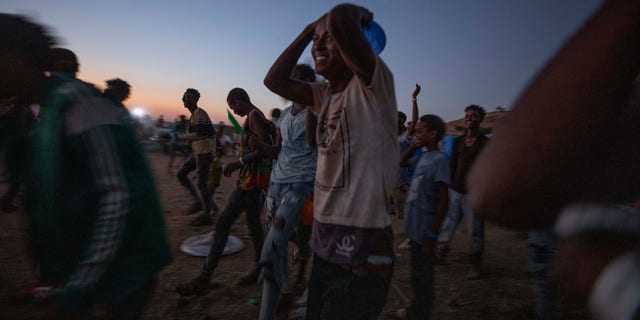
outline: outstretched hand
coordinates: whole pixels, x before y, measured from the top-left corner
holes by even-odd
[[[416,87],[412,95],[413,99],[416,99],[419,94],[421,90],[421,86],[420,85],[416,83]]]

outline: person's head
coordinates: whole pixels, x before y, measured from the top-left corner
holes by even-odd
[[[32,22],[23,16],[1,13],[0,19],[0,101],[8,101],[15,98],[15,104],[27,104],[38,102],[46,78],[45,73],[49,65],[49,51],[55,40],[44,27]]]
[[[465,108],[465,123],[468,129],[475,129],[479,128],[480,123],[484,120],[485,114],[486,113],[484,108],[476,104],[472,104]]]
[[[227,100],[228,105],[234,112],[234,113],[240,116],[244,116],[248,114],[254,107],[250,100],[249,96],[245,90],[241,88],[234,88],[228,93]]]
[[[130,85],[125,81],[119,78],[114,78],[116,79],[111,79],[106,81],[107,86],[104,92],[118,101],[121,102],[125,100],[129,97],[130,93]]]
[[[306,64],[297,64],[294,69],[292,73],[292,78],[295,79],[307,82],[316,82],[316,74],[312,67],[310,65]]]
[[[182,100],[185,108],[189,109],[193,109],[197,107],[197,103],[200,97],[200,92],[199,94],[198,90],[192,88],[188,88],[183,95]]]
[[[443,120],[439,117],[435,115],[428,114],[421,117],[416,125],[415,130],[414,137],[417,144],[424,147],[429,147],[430,149],[437,145],[442,139],[444,135],[445,131],[445,126]]]
[[[328,20],[325,16],[317,25],[312,40],[311,53],[315,63],[315,71],[330,81],[338,80],[346,76],[352,76],[352,72],[347,66],[335,41],[328,28]]]
[[[398,111],[398,124],[397,122],[399,132],[401,132],[405,127],[406,120],[407,118],[406,114],[400,111]]]
[[[68,49],[64,48],[57,47],[51,49],[50,52],[51,65],[48,71],[52,72],[65,73],[76,77],[79,70],[79,65],[77,57],[74,52]]]
[[[281,114],[281,110],[278,108],[273,108],[270,113],[271,118],[273,119],[277,119],[279,118]]]

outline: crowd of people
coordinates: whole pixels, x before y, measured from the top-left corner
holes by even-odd
[[[255,261],[237,285],[263,284],[259,319],[273,319],[291,303],[293,287],[307,287],[306,319],[377,319],[386,304],[396,260],[392,219],[403,219],[406,242],[400,246],[410,251],[411,303],[394,313],[398,319],[431,319],[435,294],[435,264],[447,264],[452,238],[463,217],[468,222],[471,239],[469,282],[483,277],[484,219],[530,231],[529,260],[536,293],[536,312],[539,319],[554,319],[557,293],[585,299],[597,319],[640,319],[640,218],[638,201],[640,171],[634,160],[640,153],[637,142],[640,93],[640,4],[628,1],[609,0],[560,51],[525,90],[491,139],[479,131],[486,111],[475,103],[464,108],[465,132],[444,150],[445,122],[435,114],[418,115],[419,83],[413,92],[411,121],[397,109],[393,73],[367,41],[363,28],[373,21],[373,13],[363,7],[342,3],[305,26],[274,62],[263,80],[268,89],[292,103],[285,109],[272,112],[270,121],[242,88],[231,88],[225,101],[231,110],[244,119],[238,159],[223,166],[216,149],[216,130],[206,110],[198,105],[201,93],[192,87],[185,90],[181,101],[190,114],[176,125],[173,138],[189,141],[190,152],[177,173],[177,179],[193,198],[187,214],[199,213],[190,226],[215,225],[207,257],[198,276],[175,285],[174,291],[181,296],[206,295],[235,221],[244,212],[253,244]],[[80,66],[74,52],[59,47],[47,29],[21,15],[0,14],[0,88],[2,143],[10,176],[8,190],[0,199],[1,211],[16,211],[15,198],[24,184],[24,198],[19,207],[26,212],[40,281],[50,289],[44,299],[52,301],[51,319],[87,319],[99,305],[111,319],[140,319],[156,286],[158,272],[172,260],[153,175],[136,137],[132,120],[122,102],[130,95],[130,84],[119,78],[108,80],[104,92],[76,78]],[[223,174],[227,178],[237,173],[237,183],[222,208],[212,198]],[[293,281],[290,275],[288,249],[290,240],[299,246],[299,269]],[[297,61],[310,44],[315,69]],[[557,291],[549,274],[553,264],[560,270]],[[269,222],[265,237],[261,216],[264,211]],[[311,262],[311,272],[305,284],[306,263]],[[302,216],[312,206],[312,220]],[[559,135],[558,128],[574,128]]]

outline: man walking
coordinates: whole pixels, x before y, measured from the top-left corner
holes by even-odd
[[[247,221],[247,225],[251,232],[255,253],[255,260],[256,266],[244,277],[238,281],[239,285],[257,284],[260,269],[257,266],[263,246],[263,231],[260,216],[263,205],[263,194],[268,188],[271,171],[272,159],[266,156],[264,152],[255,146],[259,144],[266,144],[273,145],[275,141],[275,127],[251,101],[246,91],[240,88],[234,88],[228,93],[227,102],[232,110],[240,116],[246,116],[241,141],[241,156],[237,161],[227,164],[224,170],[224,175],[228,177],[235,171],[240,170],[236,188],[229,197],[228,202],[216,224],[215,231],[208,255],[203,265],[200,275],[188,282],[178,284],[174,290],[179,294],[185,296],[197,294],[205,294],[209,288],[209,283],[214,271],[218,264],[228,238],[232,225],[244,210]]]
[[[189,132],[180,136],[179,138],[191,141],[192,154],[185,160],[177,174],[178,180],[193,196],[195,201],[186,214],[193,214],[203,209],[203,213],[199,216],[190,222],[191,226],[211,225],[214,206],[207,183],[210,167],[215,154],[215,134],[213,125],[207,113],[203,109],[198,107],[197,103],[201,95],[196,89],[190,88],[184,92],[182,99],[185,108],[189,110],[191,114],[189,121]],[[188,174],[196,169],[197,177],[197,192],[192,184],[188,176]]]

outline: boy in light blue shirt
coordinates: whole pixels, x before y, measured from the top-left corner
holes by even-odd
[[[413,292],[413,299],[410,306],[396,311],[399,319],[430,319],[435,293],[434,273],[435,257],[435,248],[437,241],[438,231],[448,209],[448,189],[450,173],[449,163],[444,152],[437,147],[443,137],[445,129],[443,120],[434,115],[425,115],[420,118],[415,130],[414,144],[402,155],[401,166],[414,166],[415,168],[405,206],[405,234],[410,239],[411,259],[411,281]],[[429,151],[423,152],[419,158],[411,157],[417,149],[425,146]]]

